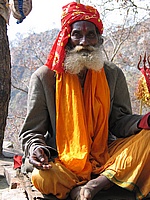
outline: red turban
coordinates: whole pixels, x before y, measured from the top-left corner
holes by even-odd
[[[74,2],[72,2],[62,7],[62,11],[61,24],[61,30],[58,35],[53,45],[48,57],[47,61],[45,65],[47,66],[52,70],[59,72],[63,72],[65,70],[64,69],[65,47],[68,42],[68,38],[70,38],[71,26],[71,24],[77,21],[85,20],[91,22],[95,24],[101,35],[103,32],[103,26],[99,13],[95,8],[78,3]]]

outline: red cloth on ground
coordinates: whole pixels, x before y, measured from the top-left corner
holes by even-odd
[[[15,155],[13,159],[14,159],[14,169],[20,168],[22,164],[22,156],[18,155]]]

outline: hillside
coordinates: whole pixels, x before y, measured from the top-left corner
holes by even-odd
[[[59,30],[55,29],[38,34],[32,34],[28,37],[21,40],[15,41],[11,45],[12,74],[12,88],[10,104],[9,109],[9,113],[5,135],[5,139],[11,141],[18,147],[18,133],[23,122],[26,112],[27,96],[29,80],[32,73],[39,67],[45,63],[48,54],[50,50],[54,40],[57,35]],[[129,37],[123,42],[119,50],[112,61],[121,68],[124,72],[126,77],[130,92],[133,110],[134,113],[139,113],[140,103],[135,97],[135,93],[137,86],[139,77],[141,76],[141,72],[137,69],[137,65],[139,60],[140,55],[144,56],[145,51],[150,56],[150,50],[149,43],[150,33],[149,29],[150,25],[150,18],[133,28],[131,33]],[[119,38],[125,38],[128,33],[128,29],[125,29],[124,32],[119,31],[111,34],[111,39],[109,35],[104,35],[104,48],[107,53],[108,58],[107,59],[111,60],[114,50],[114,43],[112,43],[112,38],[115,43],[119,42]],[[143,113],[150,109],[146,107],[143,111]]]

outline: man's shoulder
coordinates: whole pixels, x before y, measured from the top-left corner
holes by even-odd
[[[46,65],[43,65],[37,69],[33,74],[36,74],[38,76],[48,76],[46,75],[50,76],[54,76],[55,72],[49,69]]]
[[[40,67],[32,74],[30,82],[31,80],[32,84],[38,84],[40,82],[42,83],[43,87],[49,87],[49,89],[52,85],[52,88],[55,84],[55,72],[49,69],[47,66],[44,65]]]
[[[106,75],[110,76],[108,75],[112,76],[115,75],[113,76],[118,76],[119,74],[119,77],[122,73],[123,75],[123,73],[122,69],[118,67],[118,66],[111,62],[107,61],[105,61],[104,64],[104,68]]]
[[[110,87],[114,87],[113,86],[115,87],[116,82],[119,82],[117,81],[125,79],[125,76],[121,68],[120,68],[113,63],[111,62],[106,61],[104,64],[104,68],[106,76],[108,82]]]
[[[40,67],[32,74],[31,79],[34,77],[38,77],[38,79],[42,80],[40,81],[46,80],[44,81],[51,79],[56,79],[54,78],[55,76],[55,72],[51,70],[45,65],[44,65]]]
[[[116,71],[120,69],[118,66],[113,63],[109,61],[105,61],[104,64],[104,69],[107,70],[112,70],[110,71],[114,70],[112,71],[116,70]]]

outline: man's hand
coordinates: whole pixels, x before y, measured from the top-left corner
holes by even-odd
[[[52,167],[49,163],[48,160],[48,156],[47,156],[42,148],[37,148],[29,158],[29,162],[35,167],[40,170],[44,170],[49,169]]]

